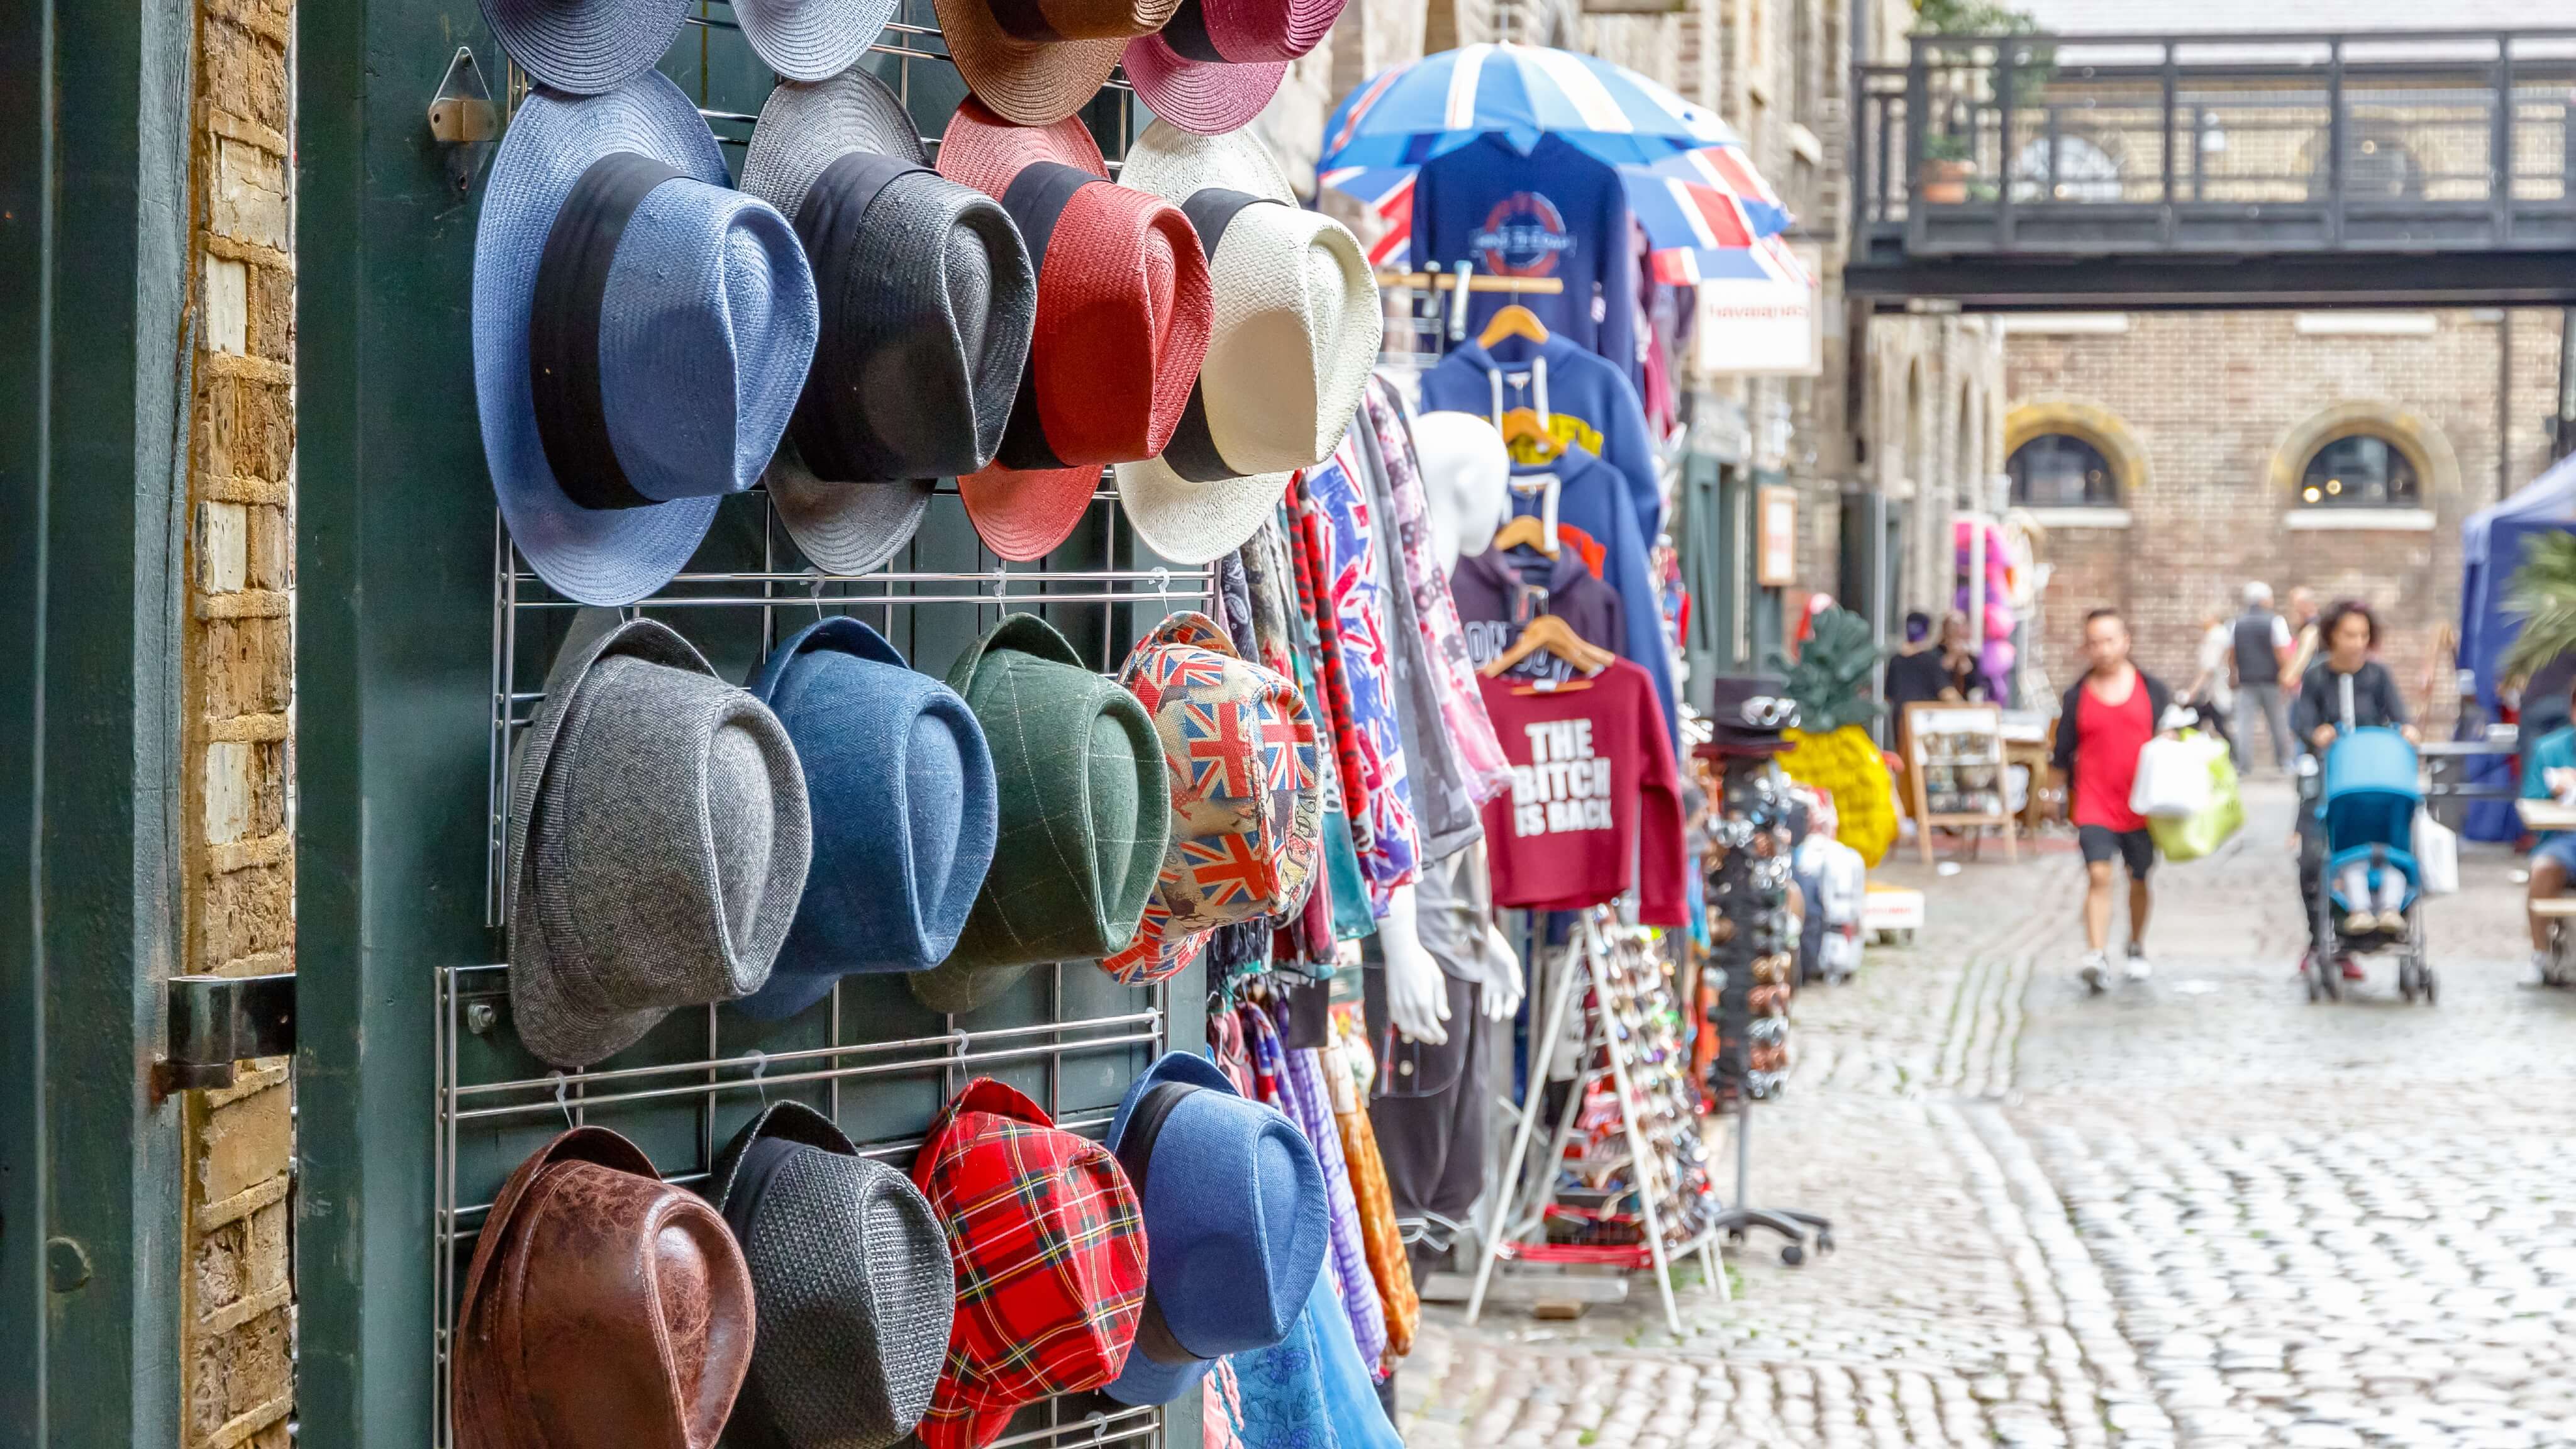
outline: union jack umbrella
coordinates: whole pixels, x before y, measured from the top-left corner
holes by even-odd
[[[1322,166],[1414,166],[1487,134],[1500,133],[1525,154],[1543,134],[1555,134],[1611,164],[1649,164],[1681,151],[1736,143],[1735,134],[1712,112],[1686,101],[1666,87],[1607,61],[1562,50],[1502,43],[1469,45],[1382,73],[1347,97],[1327,123]]]
[[[1728,144],[1679,153],[1654,164],[1617,166],[1634,218],[1645,232],[1658,279],[1669,280],[1682,264],[1665,260],[1665,253],[1747,250],[1789,228],[1791,215],[1738,149]],[[1418,166],[1332,167],[1319,172],[1319,182],[1369,207],[1385,223],[1385,230],[1368,249],[1373,267],[1401,269],[1410,266],[1412,206]],[[1712,260],[1708,265],[1722,272],[1729,264]]]

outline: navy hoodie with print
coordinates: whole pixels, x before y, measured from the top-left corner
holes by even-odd
[[[1653,682],[1669,731],[1678,733],[1670,650],[1665,641],[1658,596],[1649,573],[1647,544],[1641,539],[1619,475],[1588,452],[1571,447],[1554,464],[1513,469],[1513,507],[1517,514],[1543,515],[1546,478],[1558,479],[1558,522],[1584,530],[1605,548],[1603,579],[1618,596],[1622,607],[1625,641],[1617,652],[1644,668]]]
[[[1535,363],[1545,364],[1548,426],[1561,445],[1581,446],[1618,472],[1625,484],[1643,537],[1650,547],[1661,530],[1661,500],[1654,445],[1636,389],[1613,366],[1556,333],[1543,345],[1517,336],[1500,340],[1489,350],[1469,340],[1424,375],[1420,383],[1423,411],[1461,411],[1496,420],[1499,379],[1499,410],[1538,407]],[[1512,445],[1517,464],[1542,463],[1525,442]]]
[[[1568,546],[1552,559],[1533,550],[1493,550],[1461,559],[1449,582],[1470,660],[1479,669],[1508,652],[1527,623],[1518,606],[1522,589],[1536,589],[1545,599],[1539,611],[1559,617],[1584,641],[1617,654],[1627,647],[1623,602],[1603,580],[1591,574],[1579,552]],[[1543,649],[1527,656],[1509,672],[1512,678],[1572,678],[1572,665]]]
[[[1560,295],[1472,293],[1468,313],[1469,334],[1476,335],[1495,312],[1516,301],[1529,307],[1549,329],[1606,358],[1632,383],[1642,367],[1635,318],[1639,293],[1636,245],[1624,185],[1612,167],[1554,136],[1543,136],[1526,157],[1499,135],[1488,135],[1420,165],[1412,201],[1412,255],[1416,264],[1472,262],[1477,273],[1560,279],[1566,286]]]

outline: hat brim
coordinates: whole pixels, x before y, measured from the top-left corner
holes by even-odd
[[[997,111],[979,94],[959,104],[942,135],[936,167],[940,175],[983,192],[999,201],[1020,171],[1032,163],[1049,162],[1075,167],[1106,181],[1109,170],[1097,142],[1083,125],[1062,118],[1048,123],[1015,122]],[[942,14],[952,5],[982,10],[981,0],[943,0]]]
[[[1197,133],[1165,119],[1146,126],[1128,152],[1120,168],[1120,183],[1179,204],[1202,189],[1224,188],[1296,206],[1296,190],[1284,167],[1258,136],[1246,129],[1228,128],[1221,134]]]
[[[702,541],[722,500],[716,496],[685,498],[635,508],[590,510],[571,500],[553,474],[540,438],[529,371],[530,316],[545,242],[564,200],[592,162],[621,151],[649,155],[710,186],[731,184],[722,152],[695,107],[671,80],[649,70],[609,92],[578,100],[540,90],[531,94],[516,113],[494,160],[478,226],[472,284],[472,331],[477,408],[489,472],[512,541],[549,586],[577,602],[609,606],[629,604],[658,591],[678,573]]]
[[[838,482],[821,479],[806,467],[791,438],[784,438],[762,480],[782,524],[807,560],[828,574],[855,575],[870,573],[886,564],[916,536],[936,492],[934,479]]]
[[[797,215],[813,182],[839,157],[853,151],[895,157],[917,165],[928,165],[927,153],[916,126],[896,96],[881,81],[863,71],[850,71],[813,83],[784,84],[773,88],[763,105],[746,150],[740,189],[769,203],[791,219]]]
[[[994,18],[987,0],[936,0],[936,12],[946,49],[973,94],[999,116],[1023,126],[1044,126],[1069,118],[1097,94],[1116,69],[1127,42],[1122,37],[1037,44],[1012,35]]]
[[[1197,61],[1181,55],[1158,33],[1128,41],[1123,57],[1124,70],[1140,97],[1155,116],[1193,134],[1212,135],[1233,131],[1250,124],[1278,93],[1291,64],[1286,61],[1227,63]]]
[[[1159,457],[1121,466],[1116,469],[1122,512],[1139,539],[1157,555],[1176,564],[1201,565],[1241,547],[1276,510],[1294,473],[1264,473],[1205,483],[1183,478]]]
[[[510,57],[539,84],[578,96],[607,92],[650,70],[667,50],[686,18],[689,0],[480,0],[480,11]]]
[[[1098,491],[1102,470],[1099,464],[1071,465],[1060,469],[1021,471],[993,465],[956,481],[969,520],[987,547],[1003,559],[1021,563],[1043,558],[1073,535]]]
[[[894,0],[734,0],[733,13],[750,45],[763,62],[788,81],[822,81],[847,69],[861,58],[894,14]]]

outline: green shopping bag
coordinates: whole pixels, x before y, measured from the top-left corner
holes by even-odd
[[[2211,854],[2236,833],[2243,823],[2243,811],[2237,774],[2226,746],[2216,738],[2185,730],[2181,738],[2207,747],[2212,786],[2208,805],[2189,817],[2151,819],[2148,826],[2159,850],[2166,859],[2179,862],[2197,859]]]

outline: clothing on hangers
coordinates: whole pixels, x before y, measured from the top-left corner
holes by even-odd
[[[1560,524],[1581,528],[1605,546],[1604,580],[1618,596],[1622,605],[1624,641],[1617,652],[1646,671],[1662,707],[1669,740],[1678,738],[1670,643],[1663,632],[1660,599],[1649,572],[1647,547],[1640,537],[1616,473],[1587,452],[1574,448],[1550,468],[1514,468],[1513,505],[1517,513],[1536,513],[1544,504],[1547,479],[1554,478]]]
[[[1675,927],[1686,924],[1686,860],[1677,766],[1669,733],[1660,726],[1651,680],[1637,665],[1620,659],[1578,689],[1557,690],[1498,677],[1484,680],[1487,705],[1516,769],[1513,791],[1486,807],[1487,844],[1496,904],[1546,910],[1575,910],[1605,903],[1633,888],[1638,897],[1640,922]]]
[[[1452,589],[1471,661],[1479,669],[1507,651],[1538,611],[1562,618],[1580,639],[1618,653],[1626,644],[1623,602],[1587,565],[1569,537],[1577,530],[1560,527],[1561,552],[1553,559],[1534,551],[1496,550],[1462,559]],[[1571,665],[1544,649],[1526,658],[1507,673],[1512,679],[1572,678]]]
[[[1638,290],[1637,248],[1624,183],[1613,168],[1557,137],[1543,135],[1526,156],[1501,135],[1489,135],[1426,162],[1417,171],[1412,202],[1412,255],[1416,264],[1472,262],[1478,274],[1558,279],[1565,284],[1560,295],[1470,292],[1466,323],[1470,335],[1481,332],[1494,313],[1515,302],[1529,307],[1552,332],[1608,360],[1624,376],[1633,377],[1639,363],[1634,300]]]
[[[1508,410],[1528,407],[1544,415],[1544,426],[1560,447],[1580,447],[1610,465],[1623,481],[1642,538],[1650,547],[1662,527],[1662,504],[1655,443],[1636,386],[1615,368],[1561,336],[1537,346],[1517,338],[1503,340],[1490,350],[1469,341],[1454,350],[1420,380],[1423,410],[1471,412],[1500,426]],[[1533,465],[1549,461],[1523,444],[1512,448],[1515,464]]]
[[[1386,581],[1376,543],[1377,522],[1371,509],[1354,438],[1346,437],[1327,463],[1299,474],[1306,501],[1304,520],[1317,594],[1318,620],[1327,608],[1334,618],[1325,635],[1327,668],[1336,662],[1348,700],[1350,736],[1344,743],[1345,785],[1356,775],[1367,786],[1364,801],[1353,806],[1352,821],[1372,913],[1383,918],[1391,891],[1414,881],[1418,866],[1416,825],[1397,689],[1389,651]]]

